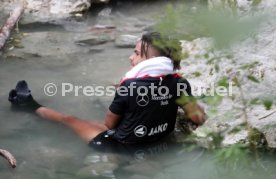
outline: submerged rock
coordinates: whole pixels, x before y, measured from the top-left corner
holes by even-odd
[[[77,177],[83,178],[100,177],[114,177],[113,171],[117,168],[118,168],[118,165],[114,163],[98,163],[96,164],[90,165],[83,168],[78,171],[76,175],[77,175]]]
[[[159,163],[150,161],[144,162],[134,162],[131,164],[122,168],[123,171],[130,173],[140,173],[144,175],[148,175],[149,176],[154,175],[161,171],[162,171],[162,165]]]
[[[117,37],[115,41],[115,45],[118,47],[127,48],[131,48],[135,47],[137,42],[139,39],[139,37],[132,35],[121,35]]]
[[[75,42],[76,44],[81,45],[89,45],[93,46],[94,45],[98,45],[106,43],[110,41],[113,41],[113,38],[109,36],[100,36],[90,35],[86,35],[88,36],[77,37],[80,38],[76,41]]]

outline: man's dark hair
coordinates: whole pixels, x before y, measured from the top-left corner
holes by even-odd
[[[147,32],[143,34],[141,40],[141,55],[146,57],[147,59],[148,51],[149,47],[151,46],[154,48],[159,52],[161,56],[163,56],[167,57],[171,59],[174,67],[174,70],[179,69],[180,69],[180,63],[182,56],[182,50],[181,45],[179,40],[170,38],[158,32]]]

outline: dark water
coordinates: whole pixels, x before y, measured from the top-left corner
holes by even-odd
[[[9,90],[13,88],[18,80],[26,79],[34,96],[40,103],[67,114],[71,114],[84,119],[100,121],[104,116],[112,99],[112,96],[87,96],[80,91],[77,96],[72,92],[62,97],[61,88],[63,83],[70,83],[76,86],[94,86],[99,85],[106,86],[118,83],[120,79],[129,68],[129,62],[128,57],[133,50],[116,48],[112,42],[96,46],[81,47],[75,44],[74,40],[84,33],[97,22],[96,14],[106,7],[100,7],[81,21],[72,20],[64,21],[62,25],[44,24],[21,25],[21,32],[30,33],[23,40],[24,49],[7,50],[0,60],[0,147],[8,150],[14,154],[18,161],[18,168],[10,169],[5,160],[0,158],[0,178],[25,178],[31,179],[44,178],[181,178],[260,178],[276,178],[276,166],[275,153],[262,155],[258,161],[248,158],[249,162],[245,165],[240,161],[224,165],[217,162],[215,154],[198,147],[194,149],[187,145],[176,143],[169,140],[144,148],[139,148],[120,154],[96,151],[88,146],[64,126],[43,120],[36,116],[28,113],[11,111],[7,98]],[[125,33],[137,35],[142,34],[142,29],[151,25],[155,17],[159,15],[167,1],[146,3],[139,3],[135,4],[126,1],[116,4],[112,12],[112,22],[117,26],[119,33]],[[58,89],[57,94],[53,96],[46,96],[44,86],[49,83],[54,83]]]

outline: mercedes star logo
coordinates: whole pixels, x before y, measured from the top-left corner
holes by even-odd
[[[149,97],[145,94],[141,95],[139,95],[136,97],[136,101],[138,105],[143,107],[147,105],[149,102]]]
[[[137,126],[134,130],[134,132],[137,137],[141,137],[145,136],[147,132],[147,128],[145,127],[146,126],[141,125]]]

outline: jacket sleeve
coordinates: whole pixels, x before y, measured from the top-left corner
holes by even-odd
[[[128,89],[129,89],[126,83],[127,82],[123,82],[116,90],[116,92],[113,100],[110,106],[109,105],[109,110],[113,113],[117,114],[118,115],[123,115],[125,112],[128,106],[128,97],[129,99]]]

